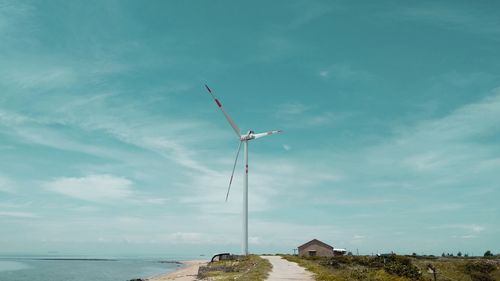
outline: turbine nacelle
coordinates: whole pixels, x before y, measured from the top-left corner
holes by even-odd
[[[280,130],[274,130],[276,131],[272,131],[260,133],[255,134],[254,131],[249,131],[246,135],[242,135],[240,138],[240,141],[247,141],[260,138],[263,137],[275,134],[282,133],[282,131]]]
[[[247,131],[249,132],[245,135],[243,135],[240,137],[240,141],[247,141],[260,138],[265,137],[276,134],[282,133],[284,131],[278,130],[276,131],[271,131],[257,134],[253,132],[255,131]]]
[[[241,135],[240,140],[241,141],[246,141],[250,140],[255,139],[255,135],[254,131],[250,130],[251,131],[248,131],[246,135]]]

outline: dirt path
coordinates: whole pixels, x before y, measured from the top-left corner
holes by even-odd
[[[313,274],[296,264],[297,263],[290,262],[278,256],[263,256],[261,257],[270,261],[273,267],[269,277],[265,280],[269,281],[290,280],[314,281]]]

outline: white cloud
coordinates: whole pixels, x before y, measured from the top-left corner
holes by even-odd
[[[205,141],[217,138],[220,134],[215,133],[217,130],[204,122],[189,120],[184,120],[180,122],[175,122],[171,119],[161,120],[153,119],[146,113],[136,108],[130,110],[127,104],[126,115],[136,117],[129,122],[122,122],[129,117],[119,118],[123,113],[120,109],[112,110],[105,108],[105,100],[113,96],[112,92],[81,97],[69,101],[63,100],[64,105],[55,112],[60,115],[45,114],[43,118],[34,118],[0,108],[0,122],[9,129],[8,133],[15,135],[21,141],[37,144],[59,149],[79,152],[112,159],[121,159],[125,158],[132,159],[130,151],[111,146],[105,147],[88,143],[78,138],[74,135],[63,133],[58,129],[54,129],[51,125],[63,125],[69,129],[78,129],[89,134],[99,134],[105,133],[119,141],[125,143],[151,151],[181,166],[208,174],[212,171],[201,161],[197,160],[197,153],[185,146],[190,143],[192,144],[200,138],[193,137],[198,133],[200,128],[209,129],[213,132]]]
[[[322,69],[318,71],[318,75],[324,78],[346,81],[368,81],[374,79],[374,74],[364,70],[354,68],[350,64],[344,63],[338,63],[331,65]]]
[[[277,118],[282,118],[284,119],[292,117],[299,115],[301,115],[310,109],[310,107],[305,105],[305,104],[298,102],[288,102],[282,104],[278,106],[276,113]]]
[[[329,71],[325,70],[322,71],[321,72],[320,70],[319,75],[323,77],[327,77],[329,75]]]
[[[161,137],[144,137],[137,140],[129,139],[133,144],[144,147],[156,152],[165,157],[174,161],[182,166],[202,172],[210,174],[211,170],[199,161],[195,160],[192,150],[188,149],[177,141],[173,139]]]
[[[322,198],[318,198],[315,202],[319,203],[319,204],[323,203],[324,204],[331,204],[345,206],[349,206],[362,205],[369,206],[386,204],[396,201],[393,199],[389,198],[371,197],[367,198],[363,196],[357,196],[357,198],[336,198],[325,200],[327,199]]]
[[[11,81],[12,83],[21,88],[26,88],[30,89],[44,87],[42,88],[69,86],[77,81],[76,72],[70,68],[66,67],[60,67],[50,66],[42,69],[38,69],[37,71],[27,71],[22,69],[15,71],[11,71],[5,78]]]
[[[496,36],[500,33],[500,22],[498,18],[478,11],[473,11],[469,9],[462,9],[457,6],[445,6],[441,5],[436,2],[429,5],[417,7],[408,7],[402,10],[403,15],[405,20],[420,21],[434,24],[444,28],[477,34],[493,35]]]
[[[289,151],[293,148],[291,146],[287,144],[283,144],[283,148],[287,151]]]
[[[93,202],[111,203],[131,198],[134,193],[133,188],[133,183],[129,180],[125,178],[108,175],[89,175],[89,176],[77,178],[64,177],[55,179],[45,184],[45,187],[49,190],[70,197]]]
[[[32,119],[18,113],[5,110],[6,109],[0,109],[0,120],[1,124],[10,126],[14,126],[22,124],[30,121],[34,121]]]
[[[0,175],[0,192],[5,192],[10,193],[14,191],[14,184],[12,180],[10,178]]]
[[[258,245],[262,244],[262,238],[257,236],[252,236],[248,237],[248,243],[251,245]]]
[[[466,239],[471,239],[479,237],[476,235],[461,235],[463,236],[459,236],[459,238]]]
[[[485,227],[476,225],[474,225],[470,227],[473,232],[475,233],[479,233],[485,230]]]
[[[426,188],[433,186],[447,186],[459,184],[472,184],[485,187],[493,182],[496,176],[493,171],[498,162],[500,155],[493,144],[495,134],[499,132],[498,120],[500,119],[500,91],[496,89],[491,96],[477,102],[462,107],[441,118],[425,120],[413,125],[395,130],[392,137],[386,139],[382,142],[362,150],[358,155],[353,154],[345,157],[350,157],[358,163],[363,163],[367,171],[365,175],[372,178],[372,183],[378,182],[379,175],[385,175],[383,181],[387,183],[391,182],[393,187]],[[493,141],[491,145],[483,145],[489,141]],[[394,170],[395,165],[400,168]],[[415,175],[421,175],[417,179]]]
[[[307,190],[322,184],[336,182],[342,178],[337,171],[323,167],[319,168],[312,163],[306,163],[281,159],[270,159],[266,156],[253,153],[249,167],[249,213],[256,213],[269,211],[280,207],[280,199],[285,194],[288,199],[303,197]],[[243,177],[241,162],[236,169],[228,201],[224,202],[225,194],[228,184],[231,170],[192,177],[191,182],[186,183],[186,188],[190,187],[190,194],[181,197],[181,202],[192,205],[207,214],[230,214],[235,215],[241,213],[241,204]]]
[[[409,137],[421,139],[421,138],[432,137],[440,141],[464,141],[469,137],[480,137],[486,133],[490,133],[498,130],[498,123],[496,120],[500,114],[500,89],[494,89],[492,95],[476,103],[470,104],[458,109],[447,116],[440,119],[424,121],[419,124],[416,128],[411,129],[415,132],[406,135]]]
[[[147,204],[162,205],[169,201],[169,198],[165,198],[152,196],[143,192],[137,192],[134,187],[134,183],[128,178],[106,174],[92,174],[82,177],[64,177],[56,178],[51,181],[44,183],[44,187],[50,191],[74,198],[91,202],[108,204],[112,204],[125,202],[132,203]],[[78,208],[79,211],[95,211],[94,207],[90,206],[87,208]]]
[[[14,33],[20,24],[26,24],[27,20],[33,9],[28,5],[24,3],[20,3],[19,1],[0,1],[0,35],[8,35]]]
[[[268,36],[261,38],[256,46],[256,56],[252,58],[256,61],[268,63],[286,58],[297,52],[300,48],[300,42],[294,41],[289,38],[277,34],[273,36]]]
[[[331,2],[327,4],[316,1],[309,2],[296,1],[298,2],[291,2],[291,7],[297,16],[295,17],[290,24],[290,27],[295,28],[309,23],[330,13],[334,8],[338,9],[340,7]]]
[[[181,243],[186,244],[184,243],[191,244],[198,244],[202,241],[203,234],[199,233],[191,232],[177,232],[169,234],[166,236],[166,240],[170,243]]]
[[[484,226],[472,224],[446,224],[448,225],[443,225],[431,227],[431,229],[452,229],[461,230],[476,234],[479,234],[485,230],[487,229]]]
[[[23,218],[39,218],[40,216],[36,214],[28,212],[7,211],[6,211],[0,211],[0,217],[4,217]]]
[[[335,124],[336,121],[348,117],[348,115],[342,114],[337,114],[333,112],[329,111],[322,111],[315,107],[309,106],[305,104],[298,102],[289,102],[281,104],[277,107],[275,117],[285,122],[287,127],[292,128],[305,128],[326,126]]]

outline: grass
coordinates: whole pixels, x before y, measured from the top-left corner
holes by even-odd
[[[438,280],[476,281],[475,280],[483,281],[492,280],[500,280],[500,259],[467,258],[440,258],[435,260],[431,260],[419,259],[414,262],[419,268],[426,270],[428,264],[432,264],[436,268],[439,273],[438,276]],[[476,265],[474,264],[483,265],[491,265],[493,270],[489,274],[485,274],[486,276],[478,276],[477,272],[469,272],[470,265]],[[489,278],[485,277],[489,276]]]
[[[288,260],[297,263],[315,274],[315,280],[322,281],[359,281],[363,280],[372,281],[429,281],[433,280],[433,275],[426,272],[429,264],[436,268],[438,273],[437,281],[500,281],[500,259],[464,258],[448,258],[414,257],[396,256],[386,257],[385,263],[383,258],[372,257],[368,256],[359,256],[327,258],[313,257],[315,258],[303,258],[295,256],[282,256]]]
[[[216,262],[210,263],[205,267],[206,272],[201,275],[200,277],[206,280],[228,281],[231,280],[258,281],[262,281],[266,279],[273,266],[268,261],[255,255],[250,255],[237,260],[218,261]]]

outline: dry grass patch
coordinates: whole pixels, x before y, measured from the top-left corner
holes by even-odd
[[[204,280],[209,280],[228,281],[232,280],[253,281],[262,281],[266,279],[273,266],[268,261],[257,256],[253,255],[248,255],[250,256],[242,257],[237,260],[226,260],[209,263],[209,264],[201,269],[198,277]]]
[[[318,257],[310,258],[303,258],[295,256],[282,256],[288,260],[297,263],[315,274],[315,280],[322,281],[403,281],[433,281],[433,276],[427,272],[430,263],[439,273],[437,277],[437,281],[500,281],[500,259],[468,258],[443,258],[396,256],[392,256],[379,257],[367,256],[349,256],[329,258],[322,258]]]

